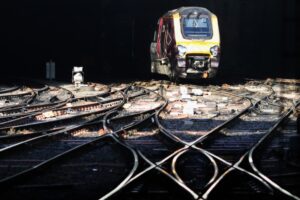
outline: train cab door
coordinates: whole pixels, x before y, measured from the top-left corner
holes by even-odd
[[[154,34],[154,37],[150,47],[151,61],[151,72],[154,73],[169,75],[170,73],[170,68],[168,58],[166,52],[167,47],[165,43],[166,35],[166,22],[167,21],[162,18],[160,18],[158,22],[157,29]]]

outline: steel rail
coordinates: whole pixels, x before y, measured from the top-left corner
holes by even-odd
[[[144,170],[148,173],[148,169],[156,169],[163,174],[173,181],[183,189],[187,191],[194,199],[198,198],[198,195],[188,187],[185,184],[182,180],[176,178],[176,174],[175,177],[175,178],[163,169],[156,163],[154,163],[147,158],[140,150],[136,150],[143,159],[151,166]],[[103,200],[106,199],[110,196],[117,192],[123,187],[124,187],[134,180],[138,177],[142,175],[141,172],[134,177],[126,182],[127,183],[123,182],[119,186],[117,191],[116,188],[112,194],[111,192],[109,196],[105,196],[99,199]],[[153,92],[160,96],[164,101],[165,102],[163,106],[159,109],[157,111],[155,114],[156,117],[158,113],[166,107],[168,103],[167,99],[153,91],[149,90],[147,91],[152,92]],[[107,130],[110,130],[108,129],[110,128],[106,127]],[[132,148],[134,148],[133,146]],[[176,150],[175,152],[177,152]],[[105,123],[105,120],[104,121]],[[104,125],[105,127],[105,124]]]
[[[258,176],[238,166],[232,166],[232,163],[228,162],[225,160],[203,149],[199,148],[192,143],[188,144],[191,148],[198,149],[198,151],[203,151],[201,152],[205,153],[211,157],[224,163],[228,166],[240,171],[258,180],[262,183],[271,191],[271,187],[262,179]],[[128,181],[126,185],[127,185],[134,180],[135,180],[140,177],[140,176],[153,169],[154,168],[158,168],[159,171],[163,172],[161,168],[160,169],[160,165],[169,159],[173,156],[177,159],[180,155],[184,153],[185,152],[176,151],[164,159],[163,158],[163,162],[159,163],[159,162],[155,164],[151,163],[152,162],[148,160],[148,164],[150,164],[150,167],[141,172]],[[259,100],[252,98],[252,100],[256,100],[257,101],[255,104],[248,108],[249,110],[255,107],[255,105],[266,100],[263,98]],[[172,134],[171,139],[176,140],[177,137],[173,135]],[[215,180],[216,178],[216,174],[215,172],[214,177],[212,180]],[[197,140],[196,143],[198,143],[202,141],[202,138],[201,140]],[[182,181],[180,177],[178,177],[176,178],[180,181]],[[208,185],[212,183],[213,182],[209,182]],[[176,163],[176,160],[175,162],[172,163]],[[270,96],[273,92],[270,95],[269,93]]]
[[[34,109],[35,105],[37,108],[39,104],[33,105],[32,105],[37,97],[41,94],[39,93],[45,92],[51,88],[49,86],[42,83],[37,83],[34,81],[31,83],[42,85],[42,87],[37,89],[34,89],[30,88],[31,90],[32,96],[29,97],[16,105],[11,105],[0,108],[0,112],[13,112],[13,110],[21,110],[21,111],[30,109],[32,106]],[[68,90],[64,88],[57,86],[56,88],[66,91],[69,96],[70,94],[70,96],[67,100],[63,101],[55,102],[62,105],[64,102],[69,100],[74,97],[74,96],[71,91]],[[54,106],[52,109],[55,108]],[[59,106],[60,105],[56,106],[59,107]],[[33,111],[32,113],[34,113]],[[24,116],[26,116],[25,114]]]
[[[53,132],[58,131],[63,129],[65,128],[58,127],[56,128],[43,131],[39,131],[28,134],[18,134],[6,135],[0,136],[0,142],[4,140],[17,139],[26,138],[31,137],[35,135],[41,135],[49,132]]]
[[[7,187],[11,183],[25,176],[30,174],[43,167],[45,167],[63,157],[67,155],[91,144],[107,136],[100,137],[98,138],[80,145],[70,149],[49,159],[29,168],[28,169],[15,174],[0,180],[0,185],[3,187]],[[39,136],[23,141],[7,147],[0,149],[0,155],[7,152],[15,150],[15,149],[28,144],[39,141],[59,135],[65,134],[82,127],[89,123],[88,122],[84,122],[84,123],[77,125],[68,127],[62,130],[61,130],[51,133]],[[123,102],[113,109],[115,110],[121,107],[125,102],[125,98],[123,98]],[[120,94],[124,97],[121,91]],[[94,120],[89,120],[91,121],[95,120],[93,119]]]
[[[106,132],[109,133],[110,137],[117,141],[121,144],[125,146],[130,150],[134,157],[134,164],[132,168],[126,177],[112,190],[100,198],[98,199],[100,200],[104,200],[109,198],[114,195],[118,192],[124,187],[126,186],[133,176],[137,169],[139,164],[138,160],[138,156],[140,153],[140,152],[124,141],[120,139],[117,133],[119,132],[114,132],[109,128],[107,124],[108,120],[108,117],[113,114],[114,114],[113,110],[111,113],[109,113],[104,117],[103,122],[103,126]],[[167,103],[166,99],[164,102],[164,104],[157,108],[151,109],[150,112],[156,111],[157,110],[161,108],[159,107],[164,107]],[[143,119],[143,122],[148,120],[152,118],[154,114],[154,113]],[[123,129],[119,131],[125,132],[129,129],[127,125],[126,129]],[[153,93],[153,92],[144,88],[142,88],[144,90],[150,92],[148,93]],[[140,88],[142,87],[135,86],[133,87],[137,87]],[[128,89],[124,91],[126,92],[125,93],[129,90]],[[140,155],[143,159],[144,157]]]
[[[211,184],[216,180],[219,173],[219,168],[216,162],[212,156],[202,149],[197,147],[196,144],[200,142],[202,142],[211,134],[218,132],[220,129],[217,127],[206,134],[191,142],[186,142],[170,133],[170,131],[166,130],[161,124],[157,116],[156,120],[162,132],[171,139],[185,145],[181,150],[183,150],[175,156],[173,157],[172,162],[171,168],[173,173],[177,179],[183,182],[181,178],[178,174],[176,170],[176,165],[178,158],[188,152],[190,148],[194,149],[198,151],[206,157],[208,158],[214,169],[214,172],[212,176],[204,187],[205,188],[209,186]],[[247,111],[252,109],[258,102],[257,101],[254,105],[250,104],[250,106],[241,111],[241,115],[236,115],[224,122],[222,128],[228,124],[227,122],[231,122],[236,119],[237,116],[239,117]],[[195,199],[199,198],[200,197],[196,197]]]
[[[265,175],[257,168],[254,162],[253,154],[254,156],[255,152],[257,152],[259,147],[263,145],[267,138],[271,137],[274,133],[275,131],[280,125],[285,120],[294,112],[294,108],[298,107],[300,105],[300,101],[298,101],[298,103],[289,109],[280,119],[261,139],[252,147],[248,154],[248,161],[253,171],[257,174],[263,179],[280,192],[291,198],[296,200],[300,200],[300,197],[296,196],[280,186]]]
[[[17,94],[8,94],[0,95],[0,99],[12,99],[24,97],[24,99],[20,101],[13,105],[9,105],[1,107],[0,110],[0,111],[13,108],[13,107],[18,106],[23,106],[29,103],[34,99],[37,94],[30,88],[30,91]]]
[[[180,180],[182,180],[179,176],[176,171],[176,163],[179,157],[183,155],[184,153],[188,152],[189,148],[195,149],[204,155],[209,159],[212,164],[214,168],[214,173],[212,177],[205,186],[204,188],[206,187],[215,181],[218,175],[218,167],[214,158],[219,158],[217,159],[227,165],[231,166],[231,164],[230,163],[211,153],[207,151],[202,148],[197,147],[196,144],[204,141],[211,134],[219,132],[220,129],[216,127],[215,131],[214,128],[211,133],[208,133],[189,143],[184,141],[177,137],[173,135],[168,131],[164,128],[162,126],[160,123],[158,117],[157,119],[157,123],[163,128],[162,132],[172,139],[177,141],[185,145],[182,150],[184,150],[173,158],[172,163],[172,170],[176,177]],[[260,101],[257,101],[256,103],[247,108],[240,112],[245,113],[244,111],[248,111],[255,107]],[[225,121],[224,125],[225,127],[228,123],[226,122],[231,122],[236,119],[234,115],[232,118],[227,121]],[[254,177],[258,180],[261,181],[263,180],[253,174],[250,175]],[[266,187],[270,188],[264,181],[263,183]],[[240,171],[242,170],[238,169],[236,169]]]
[[[75,152],[76,151],[78,151],[83,148],[86,147],[91,144],[101,140],[102,138],[111,137],[114,135],[107,135],[101,136],[86,143],[78,146],[63,153],[49,159],[24,171],[14,175],[6,178],[1,181],[0,180],[0,185],[5,184],[7,187],[7,184],[11,183],[25,176],[30,174],[43,167],[45,167],[62,158]],[[53,136],[58,134],[65,133],[65,134],[70,131],[72,131],[76,129],[78,129],[84,126],[92,125],[97,124],[94,122],[90,122],[92,123],[86,123],[80,126],[74,127],[71,129],[67,130],[63,130],[63,132],[48,134],[49,136]],[[121,132],[125,129],[134,127],[140,123],[146,119],[144,119],[140,121],[123,128],[117,131],[117,132]],[[116,108],[115,107],[112,111],[108,111],[107,114],[111,113],[109,112],[114,112],[122,106],[125,102],[124,100],[123,103]],[[112,138],[121,145],[125,147],[116,137]],[[134,154],[134,160],[138,159],[137,158],[137,154],[136,157]],[[146,111],[144,112],[148,112],[150,111]],[[113,133],[111,134],[115,134],[117,133]],[[125,96],[124,99],[125,101]]]
[[[108,106],[110,102],[113,102],[122,101],[122,98],[117,96],[114,98],[108,99],[107,97],[99,99],[100,96],[98,95],[94,96],[90,96],[89,98],[86,97],[74,98],[66,102],[69,102],[83,100],[93,98],[94,99],[101,104],[103,105],[107,104]],[[27,124],[17,126],[19,127],[14,126],[14,129],[12,130],[16,130],[22,128],[27,128],[27,129],[31,127],[31,129],[37,126],[39,127],[44,124],[51,124],[49,125],[56,123],[68,120],[68,121],[73,120],[81,116],[74,116],[70,118],[63,118],[62,120],[58,119],[55,121],[53,121],[53,120],[49,122],[47,121],[44,123],[42,122],[38,124],[37,123],[33,124]],[[33,113],[32,116],[30,115],[21,119],[17,119],[15,120],[18,121],[23,119],[27,119],[29,117],[33,117],[37,114],[41,114],[48,110],[44,110],[36,113]],[[7,128],[2,127],[0,130],[4,131],[6,130],[10,130],[11,127],[7,127]],[[116,92],[112,92],[111,95],[116,94],[118,94],[118,91],[114,91]],[[89,114],[91,113],[87,113],[87,117]],[[56,108],[60,107],[62,106],[59,106]]]
[[[50,110],[54,112],[64,113],[60,116],[62,116],[66,115],[66,117],[59,118],[48,120],[37,120],[33,121],[36,117],[41,116],[44,111],[45,113],[45,110],[40,111],[24,117],[1,123],[0,124],[3,127],[0,127],[0,131],[3,131],[8,130],[12,128],[16,129],[28,127],[32,127],[38,125],[53,123],[78,117],[81,117],[94,114],[98,114],[99,113],[107,110],[114,106],[118,105],[119,101],[123,101],[118,98],[119,99],[115,99],[108,101],[110,102],[101,103],[96,101],[95,100],[94,105],[90,104],[77,105],[73,106],[71,108],[65,107],[61,108],[57,108],[54,110]],[[100,107],[96,110],[85,111],[81,111],[82,108],[94,108],[92,107],[96,106]],[[79,113],[71,115],[68,114],[68,110],[72,109],[70,110],[76,110],[80,111]],[[76,98],[75,101],[79,101],[83,98]],[[28,120],[33,122],[29,123],[27,122]],[[27,123],[21,123],[25,121]]]
[[[187,142],[183,141],[184,147],[175,151],[160,161],[155,163],[133,177],[125,184],[127,185],[138,178],[150,171],[157,168],[161,168],[159,167],[168,160],[172,158],[183,151],[192,147],[203,140],[206,139],[207,135],[206,137],[205,135],[201,137],[192,142]],[[207,133],[211,134],[220,130],[224,127],[230,123],[235,119],[239,117],[246,112],[256,105],[258,101],[256,103],[252,104],[248,107],[241,111],[236,115],[232,117],[227,121],[216,127]],[[171,139],[178,142],[178,138],[180,140],[179,138],[173,135],[168,133],[168,132],[164,127],[160,126],[160,124],[158,118],[160,112],[166,107],[167,103],[166,104],[166,105],[156,112],[155,116],[155,120],[158,125],[160,130],[167,135]],[[215,178],[215,172],[212,178],[209,182],[211,183]],[[212,160],[212,159],[210,155],[206,153],[206,155],[211,158],[208,160]],[[181,179],[177,180],[180,182]]]
[[[19,86],[12,86],[12,87],[0,90],[0,94],[12,92],[19,89],[21,87]]]
[[[194,149],[199,151],[205,155],[208,155],[211,160],[212,158],[210,157],[213,157],[218,160],[229,166],[232,166],[232,164],[213,154],[205,150],[194,145],[193,142],[191,144],[193,145],[191,146],[187,143],[179,138],[173,135],[168,133],[168,131],[164,130],[163,132],[165,133],[172,139],[193,148]],[[188,151],[188,149],[187,149],[183,151],[174,156],[172,162],[172,169],[173,175],[174,173],[178,180],[182,181],[182,180],[179,176],[176,171],[176,162],[179,157]],[[237,166],[235,166],[234,169],[237,170],[241,171],[249,175],[258,180],[262,183],[268,188],[271,189],[271,188],[267,183],[266,181],[257,176],[252,173]],[[206,186],[207,186],[215,181],[217,177],[218,172],[217,171],[217,167],[215,166],[214,169],[215,169],[215,173]],[[258,102],[262,102],[260,101],[258,101],[251,107],[254,107]],[[212,165],[215,165],[215,163],[214,161],[210,161],[214,164]],[[200,141],[204,141],[202,140],[198,140],[198,142]]]
[[[0,149],[0,156],[1,154],[1,153],[9,151],[17,147],[21,147],[20,146],[26,145],[32,142],[36,142],[36,141],[50,136],[54,136],[58,134],[62,134],[66,132],[80,127],[90,122],[95,120],[96,119],[92,119],[79,125],[75,125],[67,127],[64,129],[63,130],[48,134],[47,134],[32,138],[33,139],[26,140],[15,144],[4,148],[2,149]],[[105,116],[106,113],[111,111],[108,108],[107,112],[102,113],[95,118],[99,119],[101,117]],[[124,102],[123,100],[118,106],[113,108],[114,109],[116,109],[121,106]]]
[[[50,89],[51,88],[47,85],[45,85],[42,87],[37,89],[33,89],[35,93],[36,92],[38,94],[45,91]]]
[[[146,161],[149,165],[155,168],[160,172],[165,175],[170,179],[176,183],[176,184],[180,186],[185,190],[191,194],[194,198],[198,197],[198,195],[192,191],[192,190],[187,187],[186,187],[184,183],[178,180],[172,176],[167,172],[160,167],[158,166],[147,158],[140,150],[136,149],[131,145],[127,144],[131,148],[136,151],[137,151],[141,158]],[[114,189],[113,192],[108,195],[104,195],[106,196],[99,198],[102,200],[106,199],[109,197],[113,195],[121,189],[127,185],[131,182],[132,182],[131,179],[127,179],[126,177],[126,181],[124,181],[117,187],[119,188]],[[153,115],[148,117],[148,119],[149,119],[155,115],[153,113]],[[132,173],[131,172],[130,177],[132,177],[134,173]],[[125,144],[127,143],[123,141]],[[126,131],[125,132],[126,134]]]
[[[122,128],[118,131],[113,131],[107,126],[108,118],[111,115],[115,113],[115,111],[112,111],[105,116],[103,120],[103,126],[106,132],[110,134],[107,135],[113,138],[113,139],[123,146],[130,150],[134,158],[134,164],[132,168],[126,177],[112,190],[100,198],[100,200],[104,200],[109,198],[114,195],[124,187],[132,177],[136,171],[138,167],[139,163],[138,160],[138,154],[134,148],[133,148],[125,142],[120,139],[118,133],[122,132],[126,132],[129,128],[136,126],[149,119],[153,117],[153,114],[151,114],[138,123],[134,123],[128,126],[126,126]],[[141,113],[152,112],[158,109],[159,108],[155,108],[150,110]],[[130,87],[129,87],[125,90],[125,94],[127,92]],[[144,89],[143,90],[150,92],[152,92],[151,91]]]
[[[14,108],[3,111],[0,111],[3,115],[4,112],[4,116],[1,116],[0,119],[0,126],[5,124],[8,123],[14,122],[14,121],[19,119],[22,117],[28,117],[29,115],[33,115],[39,113],[54,109],[58,109],[58,108],[62,107],[67,104],[68,100],[64,100],[66,101],[61,101],[59,102],[42,104],[36,105],[26,106],[19,108]]]
[[[294,199],[298,199],[300,198],[296,196],[285,190],[275,183],[273,182],[268,178],[257,170],[254,165],[252,155],[255,150],[270,134],[274,132],[285,119],[293,112],[293,108],[291,108],[283,114],[280,118],[264,135],[256,144],[241,156],[237,162],[235,163],[220,176],[207,190],[203,195],[202,194],[201,200],[208,199],[208,198],[210,194],[217,185],[227,176],[236,169],[241,168],[240,166],[243,161],[248,157],[248,161],[254,172],[255,173],[274,190],[275,189],[290,197]]]

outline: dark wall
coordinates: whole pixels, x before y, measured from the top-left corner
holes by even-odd
[[[85,65],[85,72],[88,79],[93,80],[99,80],[103,78],[115,78],[130,77],[142,78],[149,77],[149,47],[156,24],[158,18],[167,11],[182,6],[201,6],[206,7],[219,16],[222,44],[222,62],[219,74],[224,76],[265,77],[273,76],[290,77],[300,77],[299,34],[300,21],[299,12],[299,1],[295,0],[174,0],[122,0],[116,1],[108,0],[86,1],[72,0],[58,1],[42,0],[30,0],[5,3],[1,3],[0,9],[1,25],[0,29],[1,39],[1,72],[6,76],[22,76],[38,78],[44,78],[45,62],[51,59],[56,62],[58,79],[70,80],[72,65]]]

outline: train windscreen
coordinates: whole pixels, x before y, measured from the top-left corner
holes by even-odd
[[[210,22],[208,17],[200,17],[198,18],[185,18],[184,17],[182,26],[184,36],[188,38],[196,38],[194,39],[201,38],[207,38],[211,37],[212,33],[211,31]]]

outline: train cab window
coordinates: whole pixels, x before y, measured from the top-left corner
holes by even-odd
[[[182,29],[184,37],[188,38],[189,39],[201,39],[210,38],[212,37],[212,33],[210,21],[208,17],[206,16],[202,16],[198,17],[185,17],[183,18]]]

